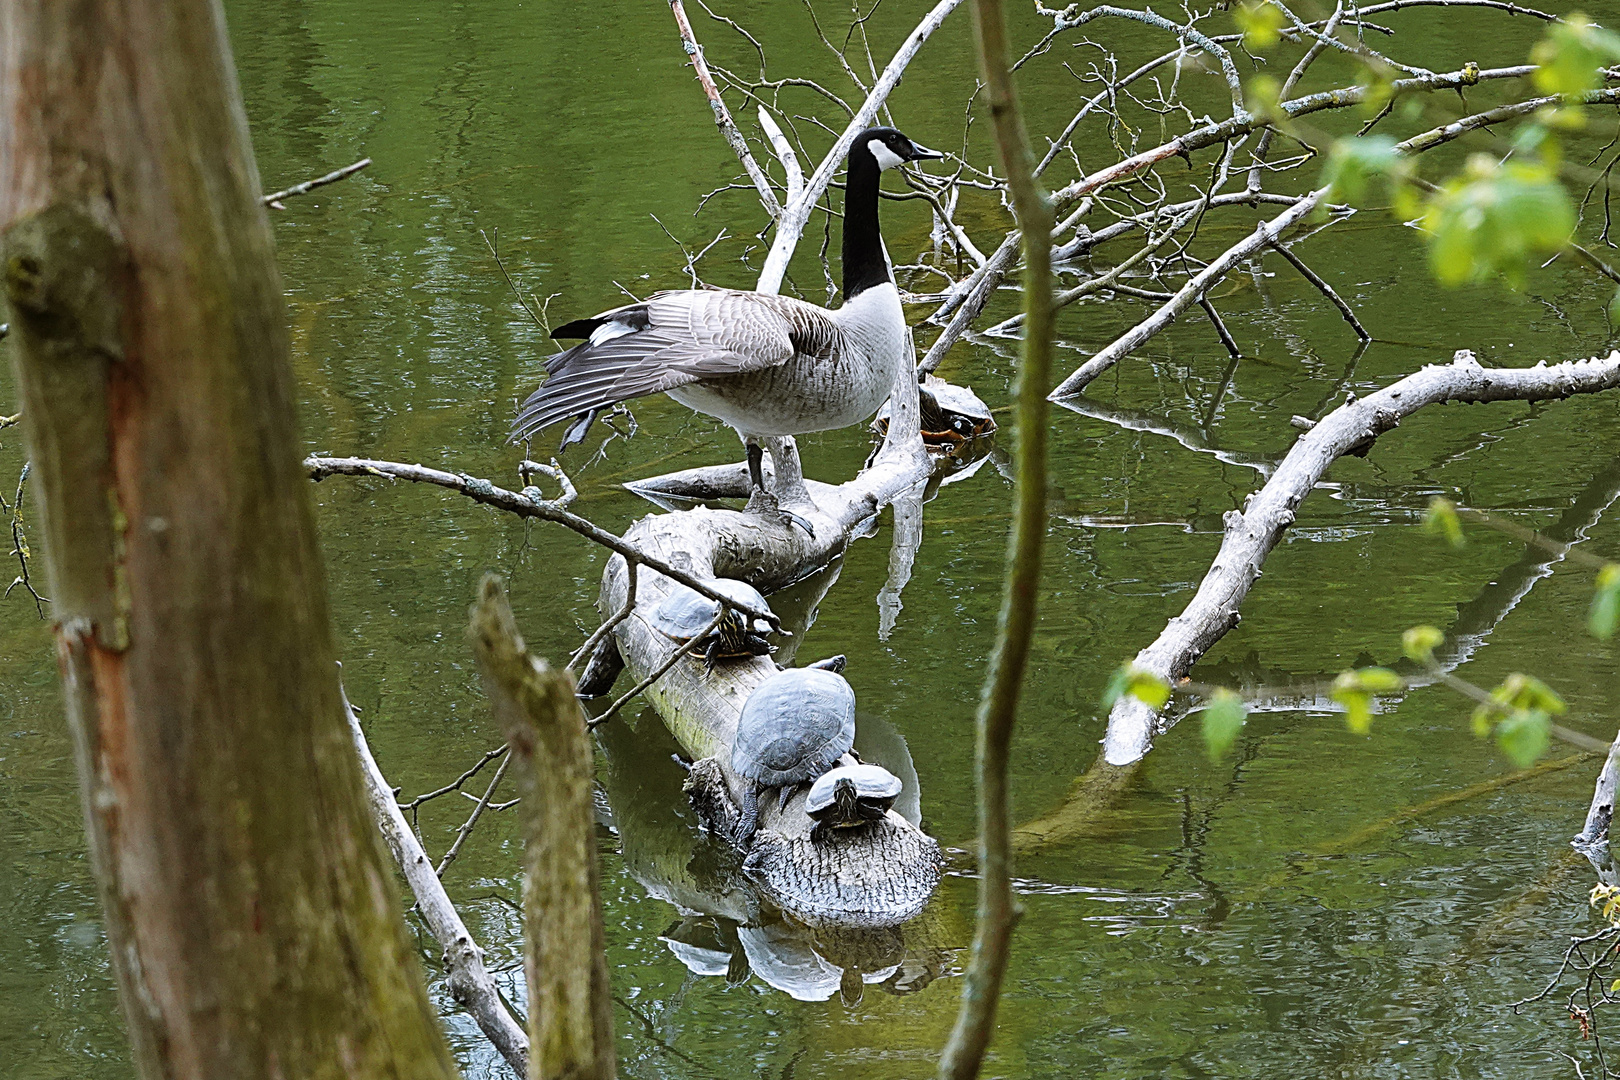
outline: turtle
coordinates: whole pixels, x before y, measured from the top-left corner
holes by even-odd
[[[918,389],[922,438],[928,446],[950,453],[963,443],[995,433],[997,426],[989,408],[970,389],[954,385],[929,374],[920,383]],[[873,428],[879,435],[886,435],[891,405],[886,402],[873,421]]]
[[[833,830],[857,827],[869,822],[883,819],[902,789],[901,779],[876,764],[861,763],[832,769],[815,780],[805,801],[805,811],[817,822],[810,834],[811,842],[818,843],[826,840]]]
[[[654,608],[651,624],[658,631],[676,642],[684,643],[707,632],[707,637],[696,646],[703,654],[706,672],[711,671],[719,659],[768,655],[776,650],[764,636],[772,627],[763,619],[751,619],[735,609],[729,608],[717,627],[709,630],[721,608],[720,603],[685,586],[678,586]],[[760,593],[743,581],[717,577],[708,583],[719,593],[754,608],[768,610],[767,603]]]
[[[757,829],[760,796],[769,788],[780,788],[780,807],[784,809],[795,788],[826,773],[852,748],[855,728],[855,693],[846,680],[837,672],[823,668],[792,668],[776,673],[758,686],[743,705],[731,756],[731,770],[747,783],[742,806],[739,840],[746,848]]]

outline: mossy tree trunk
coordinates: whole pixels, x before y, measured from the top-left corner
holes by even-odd
[[[344,721],[308,488],[298,464],[283,303],[247,129],[217,0],[3,0],[0,10],[0,256],[16,333],[12,348],[41,510],[59,661],[78,755],[90,845],[138,1070],[145,1078],[447,1077],[455,1074],[403,927]]]

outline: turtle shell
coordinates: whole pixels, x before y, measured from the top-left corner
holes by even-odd
[[[720,606],[718,602],[682,585],[677,585],[654,610],[650,621],[655,629],[674,640],[684,642],[704,632],[714,620]],[[732,599],[763,610],[768,606],[763,596],[747,583],[736,579],[716,578],[708,582],[715,590]],[[746,632],[746,619],[736,617],[726,622],[739,624],[734,628],[722,623],[721,631],[735,630],[739,637]],[[755,620],[762,625],[756,626],[756,632],[767,632],[770,627],[761,620]]]
[[[854,783],[857,797],[863,799],[892,799],[898,796],[902,788],[900,779],[880,766],[864,763],[832,769],[820,776],[812,786],[805,803],[805,812],[813,814],[832,805],[835,791],[840,780],[847,779]]]
[[[855,727],[855,693],[846,680],[835,672],[815,667],[782,670],[759,685],[743,705],[730,763],[736,774],[772,787],[808,781],[827,771],[852,747]]]

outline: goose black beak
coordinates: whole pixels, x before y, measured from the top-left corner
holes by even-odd
[[[936,151],[912,142],[912,151],[911,160],[926,160],[943,159],[946,155],[942,152]]]

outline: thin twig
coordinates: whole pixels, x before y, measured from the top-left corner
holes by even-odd
[[[318,481],[333,475],[372,476],[432,484],[456,491],[473,500],[520,516],[550,521],[559,524],[600,545],[658,572],[706,597],[754,618],[764,619],[774,627],[780,627],[780,620],[767,608],[757,609],[724,595],[707,582],[662,560],[641,552],[621,538],[585,519],[541,498],[537,489],[529,488],[521,493],[498,487],[487,480],[462,473],[451,473],[422,466],[372,459],[311,456],[305,459],[304,466],[312,479]]]
[[[1286,244],[1273,240],[1269,246],[1283,257],[1304,277],[1330,300],[1361,341],[1371,341],[1371,336],[1361,324],[1351,308],[1328,283],[1307,266]]]
[[[1017,457],[1013,529],[1008,544],[1006,576],[996,638],[976,716],[975,768],[978,803],[980,881],[974,945],[958,1015],[938,1068],[941,1080],[969,1080],[976,1077],[991,1037],[1013,928],[1022,912],[1012,897],[1008,774],[1010,742],[1034,629],[1047,514],[1047,400],[1053,333],[1051,246],[1054,212],[1051,200],[1039,185],[1011,74],[1005,22],[1000,0],[974,0],[974,27],[1001,162],[1006,173],[1025,254],[1024,301],[1027,318],[1017,381]]]
[[[670,7],[686,52],[691,58],[696,78],[709,102],[718,128],[739,159],[758,193],[763,207],[772,219],[780,219],[782,208],[766,175],[752,155],[746,141],[737,127],[714,81],[686,14],[681,0],[670,0]]]
[[[372,159],[368,157],[318,178],[301,183],[273,194],[262,196],[261,201],[264,206],[279,210],[285,210],[282,200],[305,194],[317,188],[338,182],[364,169],[372,163]]]
[[[466,840],[484,812],[489,807],[494,794],[504,776],[511,761],[511,756],[509,750],[501,761],[485,792],[467,820],[459,829],[453,842],[435,869],[436,876],[442,878],[447,867],[454,861]]]
[[[644,691],[665,674],[683,657],[693,652],[697,645],[717,629],[726,616],[726,610],[722,607],[707,628],[685,642],[666,659],[663,664],[610,705],[605,711],[588,721],[587,727],[592,730],[608,721],[626,704]]]

